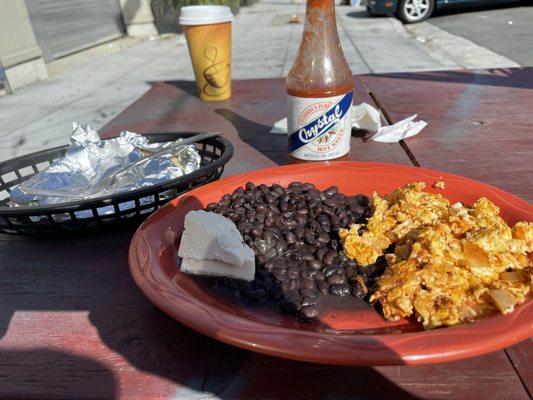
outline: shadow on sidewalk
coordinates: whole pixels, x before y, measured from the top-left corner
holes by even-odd
[[[492,3],[481,4],[459,5],[442,9],[443,8],[437,8],[431,17],[441,17],[450,15],[463,14],[467,14],[473,12],[485,11],[494,10],[500,10],[519,7],[529,7],[533,6],[533,0],[519,1],[511,1],[507,0],[499,3],[496,2]]]
[[[533,67],[526,67],[524,68],[508,68],[450,71],[411,72],[401,73],[388,73],[369,75],[363,75],[363,79],[378,80],[381,78],[387,78],[403,80],[437,82],[456,84],[462,84],[486,86],[507,87],[523,89],[533,89]],[[389,81],[388,85],[392,85]]]

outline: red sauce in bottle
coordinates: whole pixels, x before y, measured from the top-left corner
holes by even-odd
[[[336,27],[334,0],[307,0],[305,27],[301,43],[295,60],[286,80],[288,99],[288,140],[289,162],[327,161],[349,159],[351,128],[351,107],[353,92],[353,75],[342,51]]]

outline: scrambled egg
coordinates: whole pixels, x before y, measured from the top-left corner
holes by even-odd
[[[532,281],[533,265],[530,256],[533,248],[533,222],[519,222],[511,229],[499,215],[499,208],[485,198],[481,198],[470,208],[458,203],[453,205],[439,194],[424,193],[424,183],[412,183],[383,198],[374,193],[372,200],[373,214],[365,227],[354,225],[348,230],[340,230],[340,236],[347,256],[362,265],[373,264],[390,246],[394,251],[385,255],[388,267],[378,280],[376,290],[371,297],[371,302],[380,302],[386,320],[397,320],[414,314],[426,329],[469,322],[498,310],[504,313],[512,312],[515,305],[524,302],[529,294]]]

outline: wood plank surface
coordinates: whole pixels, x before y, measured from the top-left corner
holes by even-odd
[[[272,125],[286,115],[285,86],[284,79],[260,79],[258,80],[237,81],[233,82],[233,96],[230,100],[218,102],[205,102],[194,96],[196,90],[193,82],[166,82],[156,83],[152,89],[103,128],[102,133],[105,138],[116,135],[122,130],[133,130],[139,133],[147,133],[205,131],[219,130],[235,145],[235,157],[228,165],[225,174],[229,175],[239,172],[283,164],[287,163],[286,136],[269,133]],[[355,160],[377,161],[410,164],[410,160],[398,144],[388,144],[372,142],[365,142],[359,137],[352,138],[351,158]],[[371,101],[361,85],[357,85],[356,100],[361,101]]]
[[[529,337],[529,339],[509,348],[505,349],[506,352],[528,392],[529,396],[533,399],[533,339]]]
[[[360,80],[379,100],[394,122],[414,114],[428,122],[428,126],[418,135],[405,141],[421,166],[458,174],[496,186],[529,201],[533,201],[533,169],[530,164],[533,157],[533,121],[531,113],[533,109],[533,68],[514,68],[516,69],[449,71],[413,73],[397,73],[360,76]]]
[[[468,360],[429,366],[359,367],[335,367],[287,361],[241,350],[207,338],[184,327],[157,309],[144,297],[130,277],[126,254],[133,231],[110,231],[105,233],[42,237],[0,237],[0,399],[37,399],[46,398],[69,399],[207,399],[211,398],[336,399],[449,399],[529,399],[524,385],[531,387],[531,342],[525,342],[509,349]],[[221,130],[235,145],[236,153],[225,174],[285,163],[285,138],[267,133],[273,122],[283,117],[285,112],[283,80],[235,81],[234,99],[220,103],[203,103],[191,94],[195,88],[187,82],[159,83],[105,127],[104,134],[111,137],[124,129],[145,133],[184,131]],[[366,143],[354,137],[351,155],[354,159],[410,163],[400,146]],[[371,102],[360,88],[359,101]],[[379,77],[379,88],[386,88],[384,78]],[[396,85],[397,79],[390,79],[390,85]]]

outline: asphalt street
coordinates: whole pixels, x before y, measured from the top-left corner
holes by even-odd
[[[428,20],[429,23],[454,35],[462,37],[516,62],[522,66],[533,66],[533,0],[505,3],[480,6],[437,10],[433,16]]]

